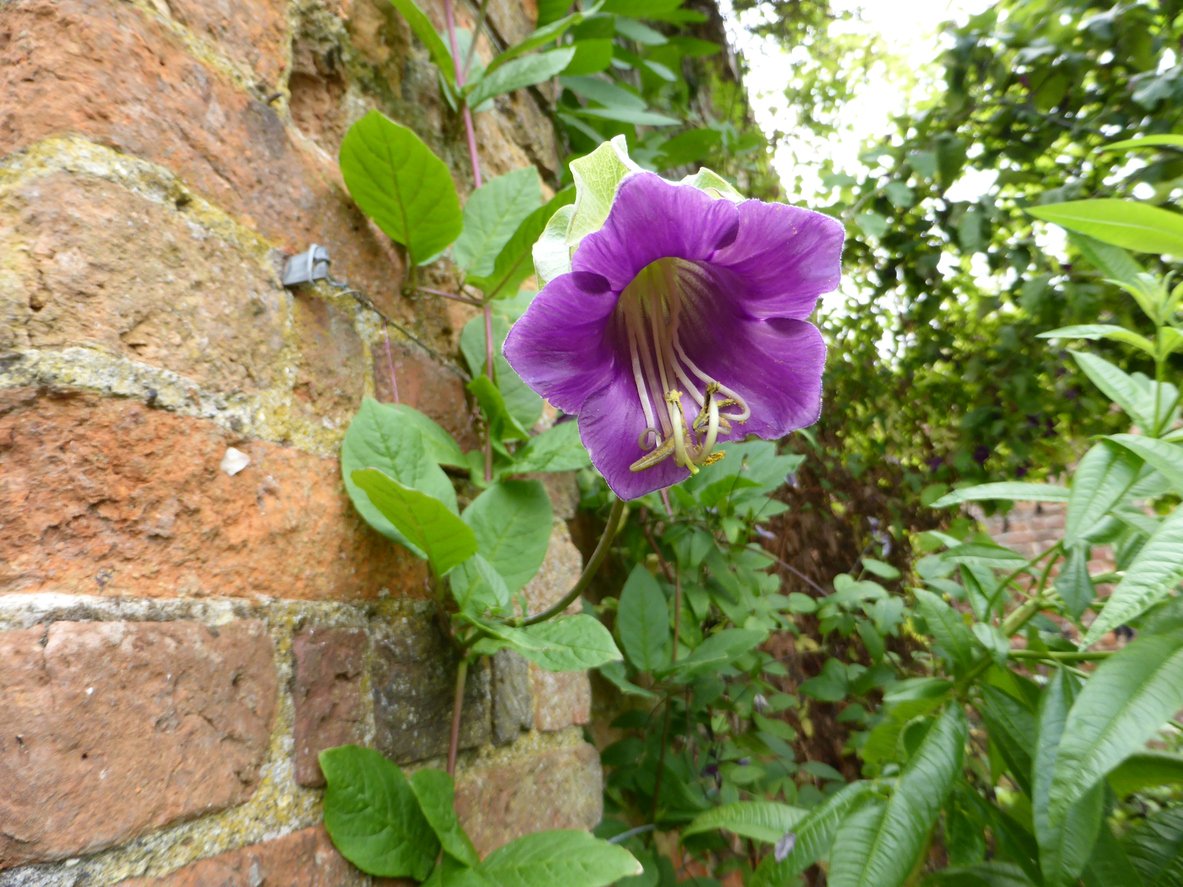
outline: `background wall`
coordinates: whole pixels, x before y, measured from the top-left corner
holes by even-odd
[[[319,749],[349,741],[370,743],[401,762],[435,760],[445,751],[454,661],[429,614],[422,564],[361,525],[343,492],[335,452],[361,396],[400,396],[458,434],[471,427],[460,377],[448,366],[467,308],[400,297],[403,266],[388,242],[353,208],[340,181],[335,154],[348,124],[374,106],[418,131],[468,185],[462,131],[439,101],[434,68],[386,0],[0,0],[0,885],[129,884],[361,884],[321,829]],[[483,852],[534,828],[593,825],[600,816],[599,756],[581,737],[590,702],[585,675],[541,675],[507,656],[471,680],[457,801],[466,825]],[[517,93],[477,119],[487,175],[531,164],[553,178],[558,159],[540,94]],[[528,592],[539,605],[562,594],[581,567],[563,521],[574,508],[571,489],[555,484],[556,524],[548,561]],[[279,283],[283,258],[316,242],[330,248],[333,274],[360,290],[363,300],[321,284],[291,292]],[[490,30],[505,42],[532,29],[533,3],[490,2]],[[442,3],[425,4],[442,25]],[[250,460],[235,469],[232,449]]]

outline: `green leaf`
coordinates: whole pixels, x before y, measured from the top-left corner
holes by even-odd
[[[1144,274],[1144,270],[1129,253],[1119,248],[1079,234],[1070,234],[1069,239],[1089,262],[1104,273],[1109,278],[1125,285],[1135,285],[1139,279],[1139,275]]]
[[[605,78],[585,76],[562,77],[561,84],[578,95],[607,107],[617,107],[643,109],[647,106],[645,100],[635,93],[616,84]]]
[[[1128,434],[1116,434],[1108,437],[1107,439],[1133,452],[1148,464],[1162,473],[1176,494],[1183,495],[1183,447],[1158,439]]]
[[[1020,867],[1010,863],[994,861],[972,865],[953,867],[937,872],[924,881],[925,887],[935,887],[935,885],[948,885],[948,887],[1035,887]]]
[[[723,828],[743,837],[774,844],[778,842],[806,817],[810,811],[776,802],[759,800],[736,802],[719,806],[697,816],[682,832],[682,837]]]
[[[1125,411],[1128,416],[1138,425],[1149,431],[1153,424],[1153,401],[1144,387],[1140,385],[1136,379],[1106,360],[1087,352],[1070,351],[1080,368],[1099,389]]]
[[[993,500],[1051,502],[1066,502],[1069,498],[1069,490],[1063,486],[1035,483],[1002,482],[983,484],[956,490],[942,497],[931,505],[935,508],[941,508],[966,502]]]
[[[1183,882],[1183,807],[1176,806],[1154,812],[1144,822],[1131,828],[1122,839],[1122,844],[1132,864],[1141,876],[1144,887],[1175,887]]]
[[[1138,476],[1141,467],[1140,460],[1121,448],[1103,440],[1092,447],[1081,460],[1073,475],[1064,532],[1064,544],[1071,547],[1084,540],[1123,498]]]
[[[516,473],[549,472],[563,472],[579,470],[590,465],[588,453],[581,440],[576,422],[566,421],[556,425],[542,434],[534,437],[516,455],[510,470]]]
[[[1157,207],[1133,201],[1114,199],[1091,199],[1026,208],[1029,214],[1109,244],[1134,251],[1160,254],[1183,255],[1183,216]]]
[[[610,633],[598,620],[587,614],[561,616],[547,621],[521,628],[501,624],[474,622],[490,639],[479,643],[473,648],[484,655],[500,649],[509,648],[549,671],[573,671],[594,668],[623,658]]]
[[[409,785],[419,803],[421,812],[434,832],[444,852],[468,866],[476,866],[480,860],[473,845],[460,823],[455,811],[453,782],[451,776],[441,770],[426,768],[417,771],[410,776]]]
[[[505,611],[511,602],[511,593],[502,575],[479,552],[453,569],[448,578],[453,596],[461,612],[475,618],[481,618],[487,614]]]
[[[1161,752],[1144,752],[1131,755],[1109,773],[1107,779],[1109,785],[1119,799],[1147,788],[1168,785],[1183,785],[1183,755]]]
[[[1124,140],[1104,146],[1099,150],[1108,151],[1124,151],[1156,146],[1183,147],[1183,135],[1160,134]]]
[[[1066,559],[1054,581],[1054,587],[1072,617],[1077,620],[1095,597],[1095,590],[1088,569],[1090,549],[1087,543],[1070,547]]]
[[[1083,876],[1085,887],[1112,887],[1117,884],[1123,887],[1142,887],[1143,882],[1121,845],[1115,837],[1108,823],[1103,822]]]
[[[1064,821],[1070,807],[1131,753],[1139,752],[1165,721],[1183,707],[1183,626],[1162,634],[1139,637],[1100,665],[1079,694],[1068,715],[1058,753],[1048,799],[1049,821],[1054,824]]]
[[[641,671],[651,671],[670,664],[671,652],[670,614],[667,601],[656,580],[643,565],[637,564],[632,570],[620,594],[616,621],[617,633],[625,654],[634,667]]]
[[[575,193],[573,188],[568,187],[559,192],[543,206],[535,210],[524,219],[497,256],[491,273],[485,276],[471,275],[467,282],[480,289],[490,298],[511,298],[526,279],[535,272],[533,260],[533,250],[551,218],[557,215],[559,210],[570,205],[574,198]]]
[[[453,248],[453,257],[457,264],[471,276],[482,277],[493,273],[496,258],[522,222],[539,207],[541,196],[537,171],[532,167],[525,167],[495,178],[474,191],[464,206],[463,215],[464,228]]]
[[[641,125],[657,127],[672,126],[682,123],[679,119],[651,111],[627,107],[613,106],[615,107],[585,107],[573,110],[568,113],[576,116],[610,120],[635,125]]]
[[[831,855],[829,881],[830,887],[886,887],[903,884],[923,850],[927,836],[961,766],[969,726],[960,705],[952,704],[936,719],[903,769],[886,804],[870,804],[843,823]]]
[[[1183,508],[1177,508],[1147,541],[1127,569],[1123,578],[1106,601],[1104,607],[1090,627],[1082,643],[1084,647],[1092,645],[1106,633],[1135,618],[1171,594],[1183,577]]]
[[[397,405],[381,404],[371,398],[364,398],[361,407],[348,428],[341,449],[342,476],[348,493],[355,507],[369,525],[385,536],[409,547],[421,557],[426,556],[385,517],[353,480],[353,472],[366,468],[377,468],[402,484],[439,500],[452,511],[456,511],[455,488],[434,457],[447,447],[432,433],[424,433],[422,423],[411,416],[417,412]],[[455,453],[447,452],[450,461]]]
[[[549,499],[541,482],[520,480],[495,482],[471,502],[461,516],[476,538],[478,552],[504,578],[506,586],[511,594],[521,589],[537,572],[545,558],[553,525],[553,514]]]
[[[524,440],[529,439],[529,433],[510,412],[502,393],[491,379],[482,374],[470,381],[466,387],[476,400],[489,426],[489,434],[495,441]]]
[[[916,599],[918,611],[924,620],[939,646],[956,669],[961,670],[967,668],[972,662],[978,647],[973,635],[960,614],[933,593],[920,589],[915,589],[913,593]]]
[[[492,321],[494,350],[493,364],[496,381],[494,388],[499,397],[489,396],[480,390],[482,383],[474,393],[482,407],[487,407],[486,417],[500,423],[495,429],[497,439],[528,440],[527,429],[537,423],[542,414],[543,404],[542,398],[530,389],[511,367],[502,354],[502,346],[508,330],[508,323],[501,316],[493,316]],[[485,328],[483,318],[478,316],[467,322],[461,334],[461,350],[475,377],[482,377],[485,371]],[[484,396],[488,396],[488,403],[480,398]]]
[[[340,148],[340,167],[348,190],[360,209],[390,237],[406,247],[412,264],[422,264],[444,250],[462,231],[462,217],[454,183],[447,167],[413,131],[390,120],[377,111],[370,111],[349,129]]]
[[[1032,767],[1032,806],[1035,831],[1040,851],[1040,864],[1047,887],[1056,887],[1074,882],[1084,869],[1101,823],[1104,784],[1099,782],[1068,808],[1064,818],[1057,821],[1050,816],[1049,795],[1058,752],[1069,710],[1075,696],[1072,680],[1066,671],[1059,669],[1050,679],[1041,697],[1037,745]]]
[[[494,851],[477,867],[477,871],[490,882],[501,887],[605,887],[622,878],[642,874],[642,865],[624,848],[596,838],[584,831],[570,830],[555,830],[526,835]]]
[[[566,244],[570,247],[575,245],[586,235],[601,228],[606,220],[620,182],[632,172],[640,171],[640,167],[629,158],[624,137],[620,136],[602,144],[589,154],[570,163],[571,174],[576,188],[576,196],[572,213],[566,233]]]
[[[700,672],[707,669],[715,669],[725,666],[738,657],[755,649],[767,638],[767,631],[751,629],[727,628],[710,635],[688,655],[673,665],[671,670],[687,675]]]
[[[566,68],[575,54],[574,48],[567,47],[514,59],[492,70],[472,86],[466,100],[472,110],[483,110],[482,105],[496,96],[545,82]]]
[[[448,84],[454,87],[455,81],[455,66],[452,56],[443,40],[427,17],[412,0],[391,0],[392,4],[406,20],[414,33],[427,48],[433,61]]]
[[[862,565],[865,570],[878,577],[887,580],[894,580],[900,578],[900,571],[890,564],[874,558],[864,557],[862,560]]]
[[[434,865],[439,843],[402,771],[393,763],[375,750],[348,745],[322,751],[318,758],[327,783],[324,799],[325,826],[336,848],[353,864],[369,874],[384,877],[409,877],[424,880]]]
[[[871,782],[857,781],[844,786],[796,823],[794,845],[786,858],[778,863],[772,854],[764,858],[747,887],[783,887],[829,851],[840,823],[872,797]]]
[[[489,64],[486,70],[492,72],[509,61],[548,43],[558,40],[569,28],[598,12],[600,3],[591,3],[581,12],[576,12],[546,23],[496,56]],[[543,21],[540,10],[539,20]]]
[[[1063,327],[1039,334],[1038,338],[1080,338],[1090,340],[1107,340],[1118,341],[1132,346],[1141,350],[1151,356],[1155,357],[1155,346],[1150,340],[1123,327],[1105,324],[1088,324]]]
[[[376,468],[352,471],[351,479],[370,499],[373,504],[416,549],[424,554],[438,578],[476,553],[478,545],[471,529],[438,499],[400,484]]]

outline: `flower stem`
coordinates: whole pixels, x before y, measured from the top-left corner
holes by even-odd
[[[461,657],[457,667],[451,726],[447,762],[447,775],[454,777],[456,769],[456,762],[458,754],[459,740],[468,662],[467,657]]]
[[[561,600],[539,613],[521,620],[518,626],[526,626],[545,621],[562,613],[578,598],[587,587],[607,556],[612,542],[622,522],[625,509],[625,502],[617,497],[614,502],[602,535],[578,580]]]

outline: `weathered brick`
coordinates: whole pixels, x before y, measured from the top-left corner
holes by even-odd
[[[53,394],[18,388],[0,394],[0,591],[52,591],[92,594],[260,596],[335,599],[373,598],[384,588],[414,597],[423,593],[423,562],[364,526],[342,490],[337,461],[266,442],[239,440],[212,422],[151,409],[137,402],[80,394]],[[218,468],[230,444],[249,455],[251,462],[232,478]]]
[[[0,154],[20,150],[48,137],[72,132],[166,167],[209,200],[229,211],[293,254],[316,242],[330,246],[336,276],[370,292],[379,305],[394,311],[402,266],[389,242],[375,232],[346,195],[334,159],[301,139],[269,104],[242,91],[226,77],[197,60],[165,24],[128,4],[97,0],[21,0],[7,4],[0,25]]]
[[[512,650],[501,650],[492,659],[492,719],[493,739],[496,744],[505,744],[515,741],[523,730],[530,730],[534,721],[529,668],[526,660]]]
[[[253,0],[248,4],[235,0],[165,0],[173,19],[197,35],[214,43],[219,51],[235,62],[252,69],[258,80],[259,89],[270,89],[277,85],[286,65],[288,34],[286,9],[289,4],[283,0]]]
[[[192,863],[162,877],[129,879],[120,882],[119,887],[257,887],[261,885],[280,885],[287,887],[360,887],[366,883],[366,877],[350,864],[336,851],[323,827],[310,827],[273,840],[231,851]]]
[[[598,824],[602,816],[601,770],[598,752],[591,745],[581,744],[462,771],[457,780],[456,806],[459,817],[482,856],[510,841],[529,833],[546,829],[589,829]]]
[[[46,627],[0,633],[0,786],[0,868],[80,854],[111,845],[165,824],[241,803],[253,793],[266,752],[277,694],[272,645],[261,623],[248,621],[210,627],[194,623],[55,623]]]
[[[61,173],[26,178],[0,197],[0,238],[15,276],[0,288],[0,348],[84,346],[177,372],[207,388],[222,392],[254,392],[284,381],[280,376],[287,297],[276,276],[180,208],[149,200],[108,181]]]
[[[335,428],[344,428],[356,411],[364,393],[365,362],[362,343],[353,326],[352,319],[337,307],[307,295],[299,295],[293,301],[294,337],[298,347],[293,388],[295,409],[303,418]]]
[[[416,348],[395,344],[391,345],[388,359],[385,340],[380,339],[372,345],[374,355],[373,374],[376,397],[385,402],[398,401],[414,407],[432,418],[446,430],[467,450],[479,449],[480,444],[475,432],[474,421],[467,409],[464,382],[458,373],[436,362]],[[394,396],[391,380],[392,365],[398,397]]]
[[[587,724],[590,720],[592,700],[590,682],[586,672],[549,672],[531,664],[530,679],[534,704],[534,726],[540,731],[557,731],[570,726]]]
[[[552,532],[546,556],[538,572],[523,590],[531,612],[536,613],[558,602],[578,580],[583,568],[582,555],[571,539],[570,534],[565,524],[557,523]],[[580,612],[580,601],[572,603],[571,612]]]
[[[445,754],[448,748],[458,656],[430,616],[405,616],[390,626],[389,632],[373,640],[374,669],[371,677],[376,728],[375,747],[400,764]],[[490,741],[489,675],[486,668],[470,668],[467,676],[460,742],[462,748],[469,748]]]
[[[325,785],[325,780],[318,763],[318,753],[326,748],[362,741],[364,725],[361,686],[367,643],[365,632],[359,629],[327,628],[308,628],[296,636],[293,643],[294,665],[292,687],[295,710],[294,736],[296,780],[302,785],[316,787]]]

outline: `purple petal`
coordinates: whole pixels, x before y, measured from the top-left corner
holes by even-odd
[[[679,482],[689,476],[689,471],[669,458],[655,466],[636,472],[630,471],[630,465],[643,456],[638,439],[646,424],[631,374],[618,366],[603,380],[604,384],[586,399],[578,417],[581,438],[590,455],[593,464],[619,498],[628,500]]]
[[[572,273],[558,277],[540,291],[525,313],[509,330],[503,349],[507,361],[529,386],[556,407],[569,413],[577,413],[590,392],[601,385],[614,357],[608,336],[609,320],[617,301],[617,294],[609,290],[603,277],[586,273]]]
[[[621,292],[644,267],[660,258],[674,257],[697,261],[706,259],[735,240],[741,220],[736,205],[725,200],[713,198],[697,188],[673,185],[653,173],[639,173],[626,178],[621,184],[603,229],[586,236],[573,256],[573,270],[603,274],[617,292]]]
[[[819,296],[837,288],[840,276],[840,262],[844,230],[839,222],[825,215],[796,207],[750,200],[738,205],[739,227],[734,240],[710,256],[710,264],[733,275],[732,292],[750,314],[760,316],[780,316],[804,319],[813,311]]]

